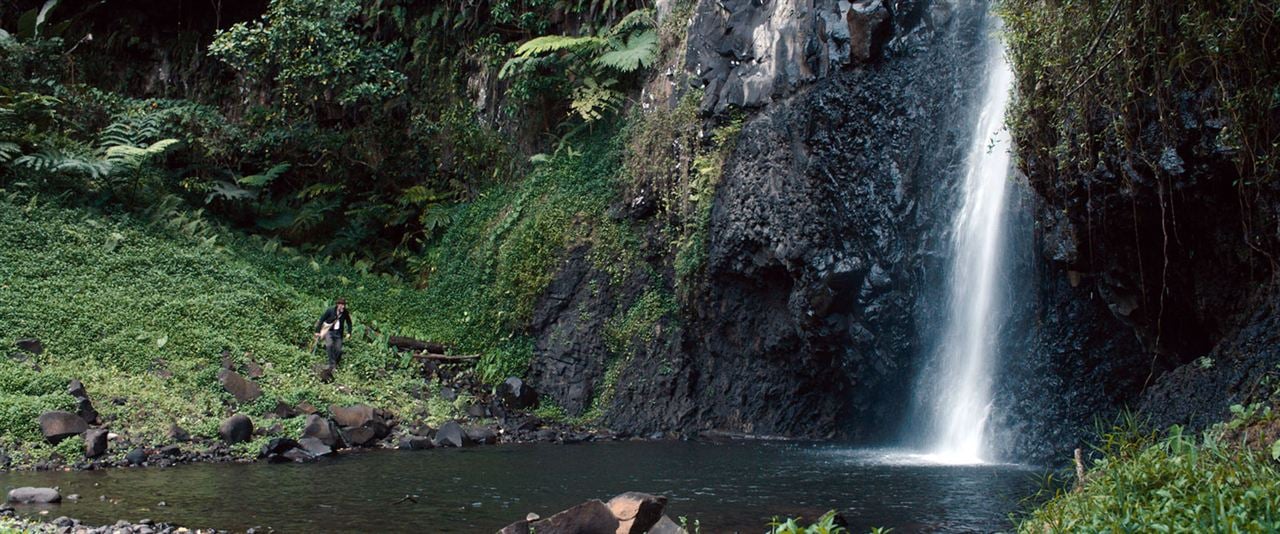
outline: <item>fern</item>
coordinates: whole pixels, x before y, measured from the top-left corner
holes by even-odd
[[[19,146],[15,143],[7,142],[0,142],[0,163],[5,163],[11,160],[18,155],[19,155],[21,151]]]
[[[571,113],[577,113],[585,122],[592,122],[603,117],[603,113],[616,110],[624,98],[624,94],[612,87],[617,84],[615,79],[607,79],[601,82],[589,77],[584,80],[582,84],[573,90],[572,99],[570,103]]]
[[[218,198],[229,201],[242,200],[250,200],[256,198],[257,194],[256,192],[243,188],[233,183],[226,181],[219,181],[214,183],[212,190],[205,198],[205,203],[207,204]]]
[[[652,29],[657,27],[654,10],[650,8],[634,10],[626,15],[608,30],[608,35],[614,37],[620,36],[633,30],[642,29]]]
[[[532,57],[541,56],[555,52],[566,52],[575,53],[593,50],[606,45],[608,41],[604,38],[593,36],[581,36],[577,37],[560,35],[549,35],[535,38],[524,43],[515,50],[515,57]]]
[[[67,172],[85,174],[96,180],[101,179],[110,174],[112,168],[109,162],[93,158],[89,158],[57,149],[45,149],[39,152],[18,157],[13,160],[13,164],[25,167],[38,172]]]
[[[152,157],[164,153],[168,148],[180,142],[176,139],[165,139],[155,142],[145,147],[140,147],[124,144],[107,147],[105,151],[105,160],[113,165],[119,165],[129,168],[135,169]]]
[[[237,179],[238,183],[245,186],[256,187],[265,187],[278,178],[292,166],[288,163],[282,163],[274,166],[263,173],[246,176]]]
[[[609,51],[596,58],[593,63],[599,66],[610,68],[623,72],[631,72],[651,66],[656,59],[658,51],[658,36],[655,30],[648,30],[631,34],[627,39],[624,45]]]

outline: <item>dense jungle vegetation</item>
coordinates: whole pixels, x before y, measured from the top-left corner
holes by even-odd
[[[321,404],[363,398],[406,416],[439,419],[455,412],[464,400],[418,402],[408,397],[409,365],[385,350],[385,335],[407,335],[444,342],[455,353],[480,354],[477,377],[491,383],[526,372],[533,345],[526,329],[534,305],[569,247],[590,243],[593,262],[620,283],[632,269],[653,269],[638,257],[644,246],[636,228],[607,214],[622,191],[655,178],[654,162],[683,166],[684,173],[664,174],[662,248],[677,259],[684,285],[697,276],[711,192],[739,121],[703,140],[690,98],[676,110],[642,114],[633,99],[656,63],[675,61],[683,35],[680,24],[658,25],[654,9],[642,2],[595,1],[389,2],[283,0],[251,5],[173,6],[151,9],[72,1],[19,2],[0,9],[0,183],[10,235],[3,272],[6,346],[23,337],[39,337],[49,350],[29,361],[4,361],[5,426],[0,443],[26,465],[52,453],[33,441],[32,416],[65,403],[65,381],[78,377],[100,396],[185,394],[142,411],[142,398],[106,412],[142,440],[161,440],[169,421],[181,421],[210,436],[228,398],[213,377],[222,350],[278,369],[264,396]],[[373,332],[350,346],[355,364],[332,386],[316,381],[301,350],[307,326],[331,298],[351,298],[358,327]],[[617,352],[674,309],[669,291],[655,286],[631,309],[604,310]],[[586,424],[602,414],[599,408],[575,421]],[[272,408],[265,400],[249,416]]]

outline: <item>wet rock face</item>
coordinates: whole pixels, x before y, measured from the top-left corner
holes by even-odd
[[[910,48],[930,39],[921,33],[949,23],[952,9],[949,3],[926,0],[780,0],[769,2],[754,0],[702,0],[696,5],[687,43],[686,66],[694,86],[706,92],[700,108],[705,112],[720,113],[732,107],[753,108],[764,106],[843,69],[875,62],[890,56],[912,53]]]
[[[823,436],[839,429],[857,438],[883,437],[896,429],[914,371],[912,360],[920,353],[918,318],[932,309],[926,299],[933,281],[925,275],[937,271],[953,204],[957,167],[967,137],[968,109],[982,70],[976,60],[981,10],[949,17],[949,26],[932,29],[918,23],[914,32],[923,47],[913,53],[902,52],[877,67],[835,72],[800,95],[771,105],[746,125],[725,170],[712,212],[708,265],[708,299],[690,331],[697,351],[708,355],[700,389],[743,401],[741,423],[724,422],[735,430]],[[760,400],[783,398],[794,406]],[[896,18],[890,23],[912,27]]]
[[[915,322],[925,296],[925,274],[937,270],[941,236],[950,222],[957,160],[968,135],[968,109],[982,69],[975,49],[982,34],[983,6],[935,9],[930,2],[703,2],[698,4],[690,32],[688,68],[698,71],[695,82],[708,84],[703,109],[710,114],[729,106],[764,107],[748,120],[726,165],[712,208],[705,283],[693,292],[679,320],[662,320],[650,341],[631,343],[605,418],[610,428],[636,435],[707,430],[816,437],[844,434],[865,439],[894,431],[905,400],[919,337]],[[610,355],[601,335],[610,310],[626,310],[652,281],[639,279],[611,287],[607,274],[589,265],[586,250],[574,250],[537,306],[531,328],[536,342],[529,382],[576,416],[586,410],[602,385]],[[670,258],[657,258],[654,270],[671,279]],[[650,240],[662,230],[649,227]]]

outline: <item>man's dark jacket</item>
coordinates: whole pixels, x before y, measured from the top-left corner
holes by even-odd
[[[320,332],[324,324],[333,322],[338,316],[336,306],[326,310],[314,327],[315,332]],[[351,320],[349,311],[344,309],[341,315],[342,324],[340,330],[330,330],[329,335],[333,336],[351,332]]]

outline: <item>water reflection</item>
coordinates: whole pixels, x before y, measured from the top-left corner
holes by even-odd
[[[124,469],[79,473],[0,473],[0,487],[58,485],[64,494],[80,493],[81,501],[62,505],[50,513],[100,523],[148,518],[196,527],[243,529],[261,525],[282,532],[491,532],[531,511],[545,516],[590,498],[605,498],[631,489],[669,496],[669,515],[700,519],[704,532],[760,532],[772,515],[800,515],[813,519],[831,507],[842,511],[858,531],[874,526],[894,527],[897,532],[999,530],[1007,527],[1007,514],[1017,507],[1021,498],[1036,490],[1036,471],[1012,465],[957,466],[937,465],[893,451],[857,450],[822,444],[768,443],[665,443],[540,444],[407,452],[379,451],[348,455],[312,465],[199,465],[160,469]],[[405,495],[417,495],[417,503],[400,501]]]

